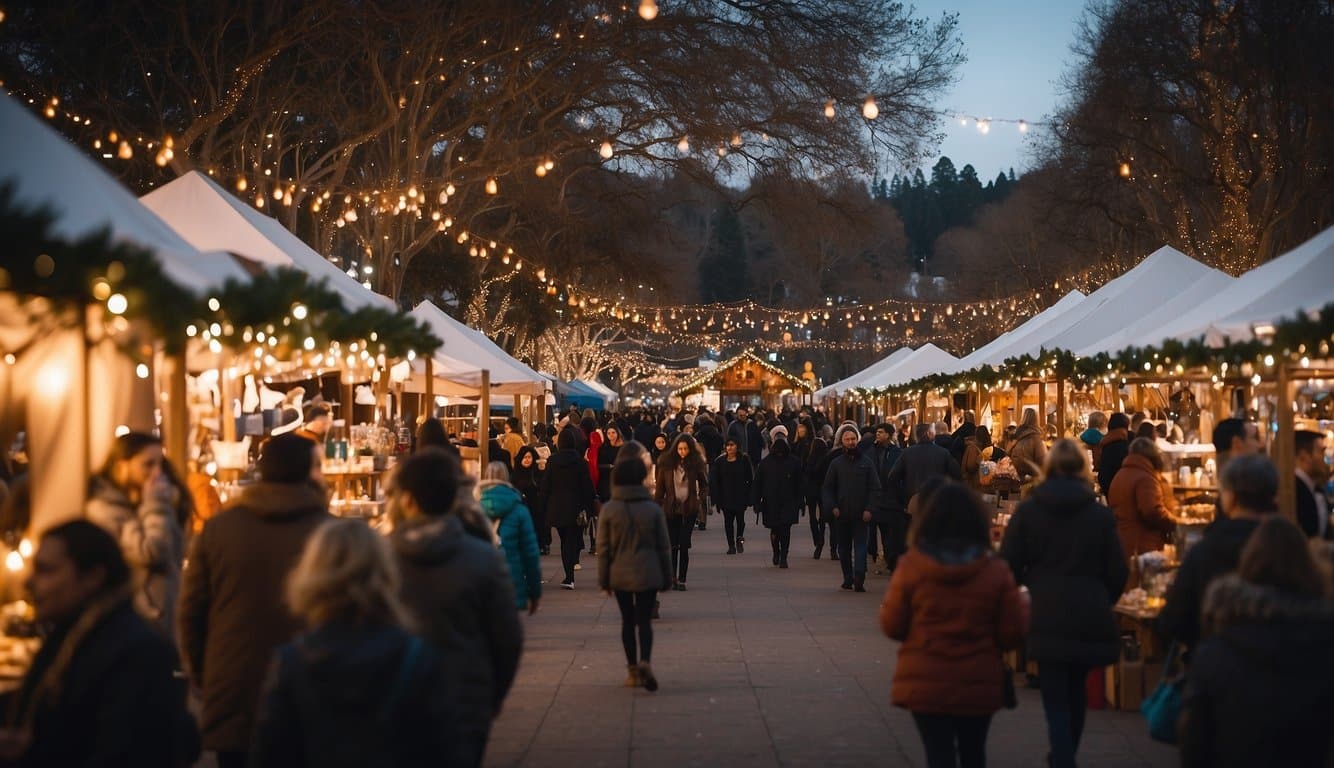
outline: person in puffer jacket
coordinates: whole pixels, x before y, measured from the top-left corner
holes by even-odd
[[[514,585],[517,610],[527,609],[530,616],[536,612],[541,595],[540,553],[530,514],[519,491],[509,483],[509,468],[502,462],[489,462],[481,486],[480,499],[481,507],[493,524]]]

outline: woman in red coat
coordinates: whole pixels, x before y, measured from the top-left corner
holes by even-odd
[[[1027,600],[1020,594],[1009,565],[992,553],[987,515],[977,495],[962,485],[947,482],[915,517],[909,537],[910,550],[900,559],[880,609],[880,626],[887,636],[901,643],[891,694],[892,704],[911,710],[923,742],[929,768],[958,765],[967,768],[984,766],[986,737],[992,715],[1003,706],[1003,666],[1000,651],[1018,646],[1026,631],[1028,616]]]
[[[1130,445],[1128,454],[1111,483],[1108,493],[1108,500],[1115,516],[1118,535],[1125,555],[1129,556],[1162,550],[1175,530],[1175,521],[1171,514],[1175,504],[1170,488],[1166,488],[1160,474],[1164,467],[1162,455],[1154,441],[1147,438],[1136,438]]]

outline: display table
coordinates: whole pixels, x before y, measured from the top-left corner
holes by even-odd
[[[336,499],[345,499],[354,500],[358,499],[375,500],[379,498],[379,483],[381,476],[388,470],[378,470],[355,465],[324,470],[323,474]]]

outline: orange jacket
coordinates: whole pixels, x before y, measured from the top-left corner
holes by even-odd
[[[1002,650],[1017,647],[1028,630],[1028,601],[1020,594],[1009,565],[986,549],[970,559],[961,558],[959,564],[944,563],[916,546],[900,559],[880,609],[880,625],[886,636],[901,642],[891,695],[891,703],[917,713],[960,715],[989,715],[1002,707]]]
[[[1131,453],[1126,457],[1107,492],[1109,504],[1115,516],[1118,535],[1126,556],[1161,550],[1175,528],[1175,523],[1168,511],[1175,505],[1170,489],[1164,490],[1164,484],[1148,458]]]

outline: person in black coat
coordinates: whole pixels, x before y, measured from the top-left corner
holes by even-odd
[[[946,476],[956,481],[962,481],[960,466],[950,456],[948,451],[933,442],[934,427],[928,423],[920,423],[915,428],[916,443],[904,449],[899,459],[890,469],[886,478],[891,491],[906,509],[912,498],[929,478],[935,476]]]
[[[711,466],[723,453],[725,448],[724,437],[718,429],[713,416],[706,412],[701,410],[696,417],[694,424],[694,436],[698,443],[704,448],[706,457]]]
[[[1156,624],[1165,639],[1193,648],[1200,639],[1200,615],[1206,592],[1211,582],[1236,568],[1244,546],[1263,520],[1277,512],[1273,503],[1278,491],[1278,474],[1272,463],[1265,456],[1251,455],[1231,459],[1220,474],[1220,504],[1225,515],[1206,528],[1200,541],[1188,551],[1167,594],[1165,604]]]
[[[1334,753],[1329,727],[1334,715],[1334,604],[1325,598],[1329,580],[1312,558],[1303,533],[1287,520],[1273,515],[1261,523],[1243,550],[1237,572],[1217,579],[1208,589],[1202,614],[1206,637],[1193,652],[1182,701],[1183,709],[1178,728],[1182,765],[1188,768],[1240,768],[1254,766],[1328,766]]]
[[[578,430],[573,428],[562,429],[557,439],[558,452],[548,460],[542,483],[541,496],[545,505],[547,523],[556,528],[561,540],[561,553],[564,572],[563,588],[572,590],[574,586],[574,569],[583,546],[583,531],[578,522],[579,513],[583,511],[588,518],[594,513],[595,494],[587,463],[580,452]]]
[[[1108,493],[1113,479],[1128,455],[1130,439],[1129,433],[1130,417],[1123,413],[1114,413],[1109,417],[1108,431],[1099,443],[1099,461],[1097,469],[1098,486],[1104,495]]]
[[[541,495],[541,486],[544,473],[540,466],[540,458],[534,446],[526,445],[518,451],[512,476],[512,483],[520,492],[532,518],[533,525],[538,541],[541,554],[549,554],[551,541],[551,527],[547,522]]]
[[[800,461],[792,455],[786,438],[780,435],[774,440],[769,453],[761,462],[756,472],[754,487],[754,506],[760,514],[765,527],[770,529],[773,554],[773,564],[781,568],[787,568],[792,526],[798,522],[802,502],[801,489],[803,471]]]
[[[6,728],[0,730],[0,763],[28,766],[171,766],[192,764],[200,754],[199,732],[185,708],[186,694],[181,682],[173,678],[177,655],[168,640],[137,615],[132,604],[131,572],[115,539],[90,521],[76,520],[48,529],[42,536],[27,583],[38,622],[49,630],[15,697]]]
[[[519,622],[512,577],[504,556],[494,544],[465,529],[457,496],[461,473],[457,460],[438,451],[411,456],[398,465],[391,500],[398,523],[389,537],[403,580],[400,596],[421,633],[440,654],[449,698],[447,721],[459,733],[458,764],[473,767],[482,762],[491,727],[513,683],[522,649],[522,628]],[[591,482],[584,464],[582,474],[591,498]]]
[[[1329,468],[1325,461],[1326,444],[1323,433],[1300,429],[1295,435],[1296,491],[1296,520],[1308,537],[1316,539],[1334,538],[1329,516],[1328,502],[1324,497],[1325,484],[1329,478]]]
[[[904,551],[907,529],[905,503],[898,495],[895,486],[891,482],[888,475],[903,453],[893,438],[894,432],[893,426],[881,423],[874,431],[874,441],[870,453],[882,486],[881,501],[874,513],[874,518],[868,530],[868,559],[874,563],[874,571],[878,576],[884,567],[892,571],[896,565],[899,554]]]
[[[1072,767],[1084,726],[1086,708],[1085,681],[1090,669],[1113,663],[1119,658],[1119,632],[1112,608],[1119,599],[1129,574],[1111,510],[1096,501],[1083,449],[1070,439],[1058,440],[1048,455],[1045,481],[1034,488],[1009,521],[1000,554],[1010,564],[1019,583],[1028,587],[1032,597],[1031,626],[1027,648],[1030,657],[1038,662],[1042,698],[1048,726],[1052,767]]]
[[[311,630],[278,650],[270,667],[253,740],[249,768],[382,765],[402,768],[466,764],[467,754],[453,756],[454,749],[469,748],[457,735],[449,707],[454,694],[435,648],[402,628],[411,621],[398,596],[401,583],[388,541],[359,520],[337,520],[322,527],[310,540],[287,585],[287,601]]]
[[[737,441],[741,453],[749,458],[753,466],[760,461],[765,445],[759,426],[750,417],[750,413],[747,407],[743,405],[736,408],[736,418],[728,427],[726,437]]]
[[[823,509],[829,511],[833,518],[843,575],[842,588],[865,593],[866,551],[866,529],[878,504],[881,491],[880,483],[871,459],[858,450],[858,430],[854,423],[848,422],[841,425],[835,435],[835,441],[841,448],[831,452],[831,457],[823,488]]]
[[[754,469],[748,459],[739,453],[739,447],[734,439],[727,439],[724,453],[711,463],[709,485],[711,498],[723,514],[725,535],[728,543],[727,555],[744,552],[745,510],[752,502],[752,486],[754,478]]]
[[[825,531],[829,526],[827,521],[823,520],[819,510],[821,501],[823,479],[827,469],[825,462],[828,452],[828,445],[815,435],[814,427],[809,417],[804,417],[798,421],[795,433],[797,438],[793,446],[793,453],[802,464],[803,476],[801,497],[808,520],[814,545],[814,559],[820,559],[825,541]]]

